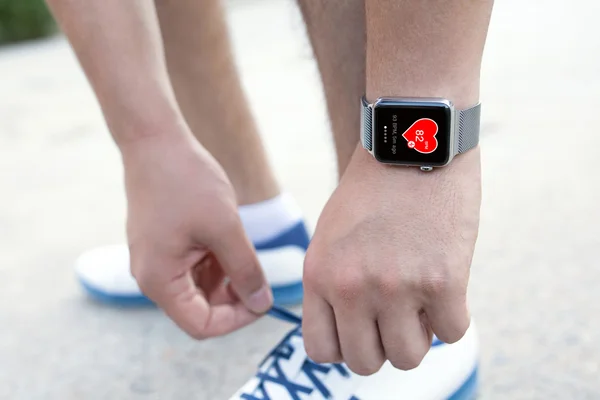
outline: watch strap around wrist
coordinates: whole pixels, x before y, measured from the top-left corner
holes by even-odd
[[[453,155],[463,153],[477,146],[479,142],[480,126],[481,105],[480,103],[472,107],[464,110],[456,111],[455,120],[455,141],[453,149]],[[373,107],[367,101],[365,97],[362,98],[361,127],[361,142],[364,148],[370,151],[373,151]]]
[[[463,110],[456,111],[455,143],[454,150],[454,155],[460,154],[476,147],[479,143],[480,129],[481,103],[478,104],[470,108]]]
[[[368,103],[364,95],[361,100],[361,142],[364,148],[369,151],[373,150],[372,144],[373,138],[372,139],[373,133],[373,110],[372,105]]]

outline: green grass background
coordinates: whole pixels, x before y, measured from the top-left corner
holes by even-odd
[[[44,1],[45,0],[0,0],[0,44],[4,44],[34,39],[46,36],[56,32],[56,25]]]

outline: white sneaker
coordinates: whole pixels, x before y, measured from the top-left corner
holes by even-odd
[[[75,272],[78,279],[87,294],[97,301],[117,305],[137,305],[152,304],[152,302],[141,293],[136,281],[130,273],[130,261],[128,247],[124,245],[114,245],[93,249],[82,254],[75,262]],[[273,291],[275,303],[279,305],[291,305],[301,303],[303,298],[302,273],[304,257],[309,241],[309,237],[304,223],[300,222],[289,230],[267,242],[255,243],[259,260]]]
[[[343,364],[317,364],[309,360],[305,352],[300,326],[293,330],[282,340],[260,365],[257,374],[234,395],[231,400],[399,400],[470,400],[475,398],[478,386],[478,342],[476,328],[473,322],[464,337],[456,343],[449,345],[434,339],[431,349],[418,368],[408,371],[397,370],[387,361],[380,371],[368,377],[364,377],[354,374]],[[274,309],[287,320],[293,320],[289,312]]]

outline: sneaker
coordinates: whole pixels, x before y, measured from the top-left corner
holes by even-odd
[[[431,349],[417,368],[409,371],[397,370],[387,361],[376,374],[366,377],[354,374],[343,364],[316,364],[306,356],[300,325],[301,319],[287,311],[274,307],[270,314],[276,317],[298,325],[274,348],[260,365],[257,374],[244,385],[230,400],[395,400],[399,399],[414,400],[471,400],[476,397],[478,385],[478,342],[476,328],[473,322],[464,337],[456,343],[449,345],[434,338]]]
[[[93,249],[82,254],[75,262],[75,273],[85,292],[94,299],[100,302],[116,305],[141,305],[154,304],[141,293],[136,281],[130,273],[130,264],[129,251],[127,245],[113,245]],[[266,277],[272,288],[275,304],[282,305],[292,305],[301,303],[303,298],[302,277],[302,270],[305,253],[309,243],[309,235],[304,223],[300,222],[280,235],[268,241],[254,244],[261,264],[264,270]]]

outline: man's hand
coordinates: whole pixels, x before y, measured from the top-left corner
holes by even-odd
[[[465,300],[470,267],[478,230],[481,179],[478,148],[454,159],[450,166],[425,173],[416,168],[396,167],[379,164],[363,149],[358,148],[338,187],[322,213],[306,258],[304,275],[305,295],[303,315],[303,333],[308,355],[317,362],[345,362],[356,373],[364,375],[375,373],[387,358],[395,367],[405,370],[416,368],[429,349],[434,332],[441,340],[450,343],[457,341],[463,336],[471,321]]]
[[[148,135],[120,146],[123,156],[128,207],[127,229],[131,255],[132,272],[144,293],[161,307],[182,329],[195,338],[204,338],[225,334],[248,324],[271,307],[272,296],[251,244],[245,234],[238,215],[235,194],[224,172],[215,160],[188,134],[171,135]]]
[[[160,306],[181,328],[194,337],[201,338],[224,334],[248,324],[271,307],[272,296],[258,263],[252,246],[245,234],[238,215],[235,194],[223,170],[208,152],[192,138],[175,98],[168,74],[154,2],[109,0],[100,3],[63,0],[47,0],[56,18],[69,39],[101,105],[107,124],[123,156],[128,204],[128,231],[132,270],[143,292]]]

